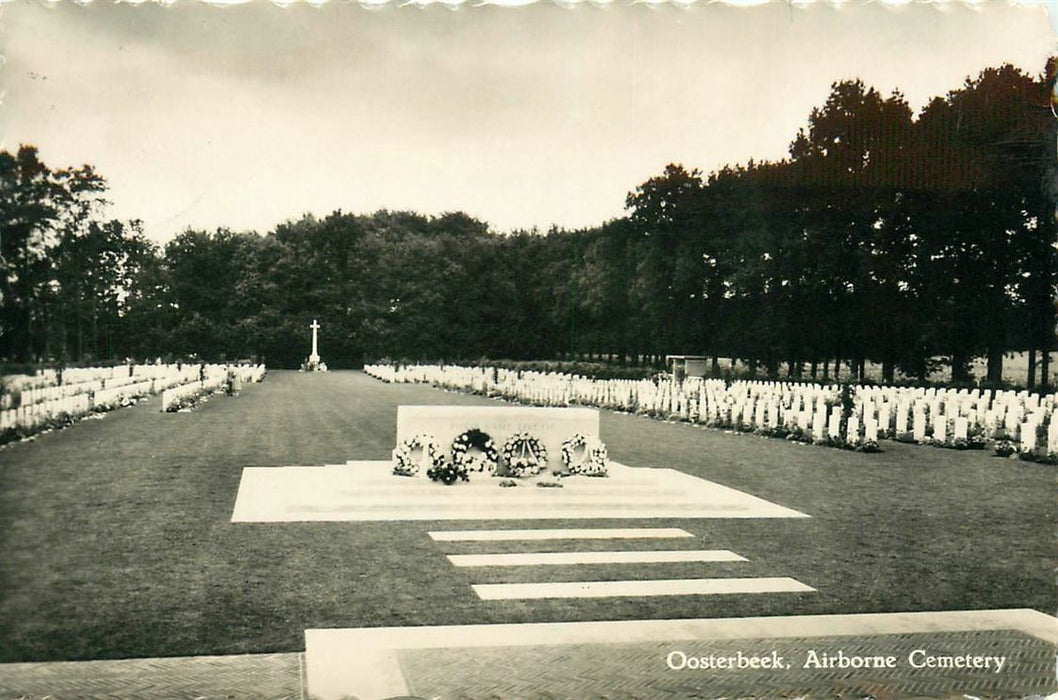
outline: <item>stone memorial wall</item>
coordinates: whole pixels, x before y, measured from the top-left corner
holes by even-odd
[[[560,408],[508,406],[399,406],[397,418],[397,444],[420,433],[431,434],[445,448],[449,447],[457,436],[472,428],[478,428],[491,436],[498,450],[502,449],[504,442],[515,433],[526,432],[539,439],[548,452],[548,467],[554,469],[561,468],[561,443],[577,433],[581,433],[590,440],[599,438],[599,411],[591,408]]]

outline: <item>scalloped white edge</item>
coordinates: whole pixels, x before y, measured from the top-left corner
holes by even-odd
[[[1058,52],[1058,0],[41,0],[41,4],[52,6],[65,2],[87,7],[96,2],[113,4],[174,6],[178,3],[198,2],[220,8],[251,3],[270,3],[282,9],[301,4],[318,7],[334,2],[359,6],[364,9],[375,10],[391,7],[411,7],[422,9],[432,5],[441,6],[453,11],[488,6],[515,8],[542,3],[548,3],[567,9],[589,6],[596,9],[625,8],[643,5],[649,8],[671,7],[684,10],[717,4],[748,8],[777,3],[796,8],[805,8],[815,5],[826,5],[835,9],[848,11],[860,6],[880,4],[897,11],[908,5],[930,5],[943,12],[958,4],[979,12],[995,6],[1009,6],[1042,9],[1055,35],[1055,47]],[[0,8],[7,3],[13,3],[19,0],[0,0]]]
[[[1058,0],[354,0],[40,0],[41,4],[52,6],[69,3],[87,7],[93,4],[161,5],[166,6],[194,2],[220,7],[248,4],[252,2],[269,3],[282,8],[302,4],[320,6],[333,2],[359,6],[369,9],[391,6],[402,7],[410,6],[419,7],[438,5],[454,9],[469,7],[496,6],[513,8],[538,4],[549,3],[560,7],[573,8],[586,5],[598,8],[620,8],[638,5],[690,8],[702,5],[719,4],[738,7],[751,7],[775,3],[797,7],[816,5],[827,5],[837,8],[876,4],[897,7],[915,4],[920,5],[928,4],[943,8],[955,5],[963,5],[975,9],[1002,5],[1031,7],[1042,6],[1053,16],[1058,10]],[[0,5],[17,2],[21,0],[0,0]]]

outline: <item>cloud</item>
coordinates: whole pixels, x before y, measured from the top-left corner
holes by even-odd
[[[990,65],[1011,61],[1035,75],[1054,44],[1042,8],[901,6],[795,7],[559,7],[390,7],[371,11],[342,3],[282,8],[260,2],[222,8],[189,2],[160,6],[8,4],[3,9],[6,99],[2,132],[6,148],[34,142],[48,163],[61,166],[92,162],[109,179],[114,216],[144,218],[148,233],[161,241],[187,227],[265,230],[300,213],[410,208],[429,213],[462,209],[501,228],[593,225],[621,213],[625,193],[675,160],[707,171],[732,162],[781,157],[812,107],[822,103],[832,82],[855,76],[886,93],[899,87],[916,108]]]

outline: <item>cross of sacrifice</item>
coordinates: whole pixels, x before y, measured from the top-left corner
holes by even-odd
[[[318,351],[317,332],[320,326],[315,318],[310,326],[312,330],[312,350],[311,357],[314,358],[318,357]]]

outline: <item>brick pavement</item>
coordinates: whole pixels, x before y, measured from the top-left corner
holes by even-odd
[[[899,698],[1016,698],[1045,696],[1058,692],[1054,671],[1055,646],[1015,630],[880,635],[596,644],[460,649],[421,649],[400,651],[398,657],[411,695],[446,700],[574,698],[578,700],[682,700],[690,698],[848,698],[884,700]],[[789,669],[700,670],[674,670],[665,663],[669,654],[678,650],[690,657],[778,654],[789,665]],[[933,656],[1000,655],[1008,657],[1002,672],[985,669],[917,669],[910,666],[907,656],[918,648]],[[803,668],[810,649],[821,655],[896,656],[896,668]]]
[[[135,659],[121,660],[0,664],[0,700],[55,700],[84,699],[161,700],[167,699],[204,700],[300,700],[302,696],[302,661],[300,652],[270,654]]]
[[[513,646],[400,650],[396,655],[411,696],[441,700],[559,700],[679,700],[695,698],[816,698],[894,700],[898,698],[1039,698],[1058,693],[1054,672],[1055,644],[1014,630],[972,631],[760,639],[728,639]],[[218,700],[223,699],[302,700],[304,683],[301,653],[98,661],[0,664],[0,700],[92,698]],[[665,662],[674,650],[691,657],[777,655],[790,665],[790,669],[673,670]],[[908,663],[908,654],[918,649],[935,656],[1007,656],[1004,668],[999,674],[989,669],[914,669]],[[809,649],[822,655],[896,656],[896,669],[803,668]]]

